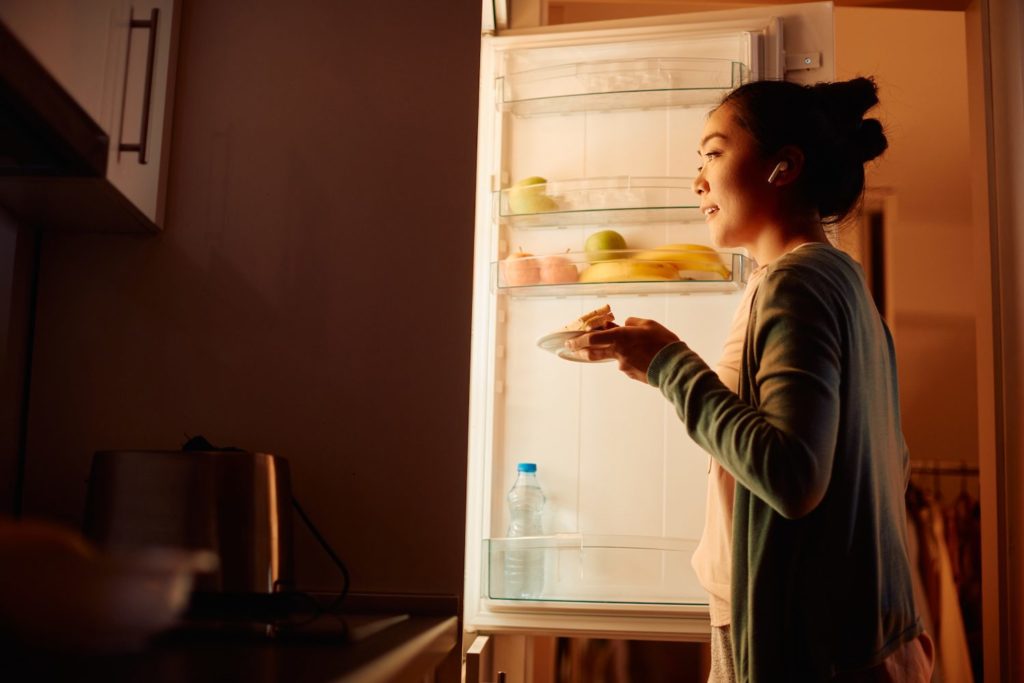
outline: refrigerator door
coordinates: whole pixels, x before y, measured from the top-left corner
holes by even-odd
[[[556,27],[484,37],[482,49],[468,471],[465,621],[467,630],[494,633],[551,633],[607,637],[706,639],[707,598],[689,562],[702,532],[709,458],[689,437],[661,393],[620,373],[614,363],[578,363],[561,352],[555,332],[588,311],[608,303],[619,322],[631,316],[658,320],[677,333],[713,365],[717,359],[752,265],[743,253],[694,254],[685,245],[709,245],[708,235],[692,188],[699,134],[708,113],[727,91],[749,80],[766,78],[813,82],[833,79],[832,5],[827,2],[652,18],[649,22]],[[506,498],[519,462],[533,462],[546,497],[542,536],[508,539],[510,518]],[[509,573],[522,559],[533,559],[544,572],[541,591],[524,596]],[[585,247],[592,236],[611,229],[626,241],[605,256]]]

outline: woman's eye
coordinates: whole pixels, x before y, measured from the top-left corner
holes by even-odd
[[[705,164],[711,161],[715,158],[721,154],[716,151],[712,151],[704,154]],[[697,169],[698,173],[702,171],[704,167],[702,163]]]

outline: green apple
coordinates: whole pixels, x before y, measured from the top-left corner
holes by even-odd
[[[548,181],[544,178],[539,176],[532,176],[518,181],[511,186],[507,193],[509,208],[512,214],[523,214],[547,212],[557,210],[558,206],[557,202],[545,193]]]
[[[613,230],[602,230],[591,235],[585,240],[584,249],[589,261],[593,262],[609,260],[622,257],[615,251],[627,249],[625,238],[619,233]]]
[[[530,186],[543,185],[548,182],[546,178],[538,176],[531,176],[512,183],[512,188],[521,189],[524,193],[529,192],[543,192],[543,188],[537,188],[535,187],[531,190],[527,190]]]
[[[509,206],[513,214],[530,214],[557,211],[559,207],[556,201],[547,195],[542,194],[538,195],[530,195],[514,197],[510,195],[509,200]]]

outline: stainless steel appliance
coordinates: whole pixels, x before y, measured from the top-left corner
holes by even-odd
[[[221,563],[217,572],[197,577],[195,591],[211,593],[276,593],[294,588],[291,512],[292,500],[288,460],[274,455],[235,450],[219,451],[139,451],[101,451],[94,454],[88,487],[84,525],[85,534],[103,548],[162,546],[210,549],[218,554]]]

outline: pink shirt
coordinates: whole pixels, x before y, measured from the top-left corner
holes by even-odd
[[[710,462],[704,531],[691,561],[699,581],[709,594],[710,622],[712,626],[727,626],[731,620],[730,578],[731,574],[732,526],[735,479],[711,457]],[[721,357],[715,369],[722,382],[733,392],[737,392],[744,341],[753,295],[766,269],[761,267],[751,273],[742,299],[733,318]]]

